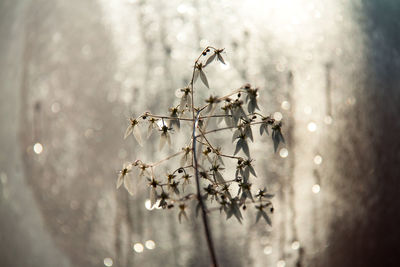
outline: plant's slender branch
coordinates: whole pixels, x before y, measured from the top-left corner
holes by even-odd
[[[221,154],[218,154],[219,156],[233,159],[242,160],[243,160],[243,158],[238,156],[229,155],[223,154],[219,153]]]
[[[238,156],[230,155],[223,154],[212,148],[210,148],[214,151],[213,152],[219,156],[227,158],[235,159],[240,160],[244,160],[243,158]],[[201,141],[197,139],[196,142],[200,143],[204,145],[208,145],[208,143],[204,142]]]
[[[206,137],[203,131],[199,128],[200,134],[201,132],[201,137],[205,138],[204,139],[213,151],[213,152],[218,153],[215,151],[217,151],[212,145]]]
[[[222,118],[227,117],[232,117],[232,115],[218,114],[217,115],[201,116],[199,118],[200,120],[208,118],[215,118],[224,117]]]
[[[196,183],[197,192],[197,196],[202,212],[202,216],[205,233],[208,246],[212,262],[214,267],[218,267],[218,264],[215,251],[213,242],[211,234],[209,227],[207,215],[207,210],[205,204],[201,195],[200,186],[200,179],[198,171],[198,165],[196,153],[196,122],[197,122],[199,118],[200,112],[197,112],[196,120],[193,124],[193,130],[192,134],[193,144],[192,143],[194,168]]]
[[[238,89],[237,89],[226,95],[217,99],[220,101],[222,101],[227,99],[231,96],[240,92],[245,92],[240,88]]]
[[[253,112],[253,113],[249,115],[257,115],[261,117],[262,118],[267,118],[265,116],[257,112]]]
[[[192,165],[194,165],[195,178],[196,178],[197,197],[201,207],[202,211],[202,215],[206,238],[212,262],[214,267],[218,267],[218,264],[214,247],[209,227],[207,218],[207,214],[205,204],[202,198],[200,188],[200,180],[198,170],[199,166],[198,165],[196,153],[196,127],[199,119],[200,109],[195,117],[194,94],[194,82],[195,72],[199,61],[204,52],[211,48],[215,51],[216,49],[208,45],[197,58],[193,67],[192,76],[191,80],[189,85],[191,90],[191,101],[193,126],[192,139]]]
[[[211,46],[207,46],[201,53],[197,58],[193,67],[192,75],[191,80],[189,84],[190,90],[191,88],[191,93],[192,97],[191,98],[192,116],[193,120],[195,119],[194,102],[194,81],[195,73],[198,63],[200,59],[203,55],[203,53],[207,51],[209,49],[213,49],[214,51],[218,50],[216,48]]]
[[[174,174],[180,170],[182,170],[186,175],[186,171],[185,168],[193,168],[193,165],[187,165],[189,166],[180,167],[173,171],[172,174]]]
[[[191,193],[187,194],[187,195],[180,198],[175,198],[169,197],[168,199],[172,201],[170,202],[180,202],[189,200],[194,199],[196,198],[196,194],[192,193]],[[158,184],[158,186],[165,187],[163,186],[168,186],[168,184]]]
[[[200,143],[204,145],[207,145],[207,143],[200,140],[196,139],[196,142]]]
[[[256,205],[257,203],[266,205],[268,206],[272,206],[272,202],[271,201],[267,199],[263,200],[260,199],[260,201],[256,203],[257,202],[254,202],[250,200],[245,201],[244,203],[245,205],[248,204],[252,204]],[[210,213],[214,211],[220,210],[220,207],[213,207],[209,209],[208,208],[207,212]]]
[[[184,153],[184,151],[180,151],[178,152],[177,152],[165,158],[160,160],[160,161],[150,164],[149,165],[150,167],[154,167],[162,163],[163,162],[168,160],[180,154]]]
[[[242,88],[239,88],[224,96],[216,99],[218,100],[216,101],[220,101],[219,102],[227,99],[231,96],[237,93],[242,92],[244,91],[240,89]],[[205,105],[200,108],[199,110],[203,110],[209,106],[211,104],[209,103]]]
[[[239,127],[240,126],[235,126],[233,127],[227,127],[219,128],[207,131],[208,132],[204,132],[204,135],[211,133],[212,133],[224,130],[235,129]],[[266,122],[252,122],[254,123],[250,123],[250,125],[262,124]],[[197,135],[196,137],[198,137]]]
[[[149,114],[145,114],[149,117],[157,118],[161,119],[165,119],[178,120],[188,121],[192,122],[194,120],[191,118],[173,117],[151,114],[147,113]],[[210,118],[227,117],[232,117],[232,115],[218,114],[220,115],[218,115],[200,116],[199,118],[200,120]],[[140,118],[141,116],[137,117]]]
[[[151,114],[147,113],[149,114],[146,114],[147,116],[155,118],[164,119],[178,120],[189,121],[193,121],[193,119],[189,118],[174,117],[166,116]]]

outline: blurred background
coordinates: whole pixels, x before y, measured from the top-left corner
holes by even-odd
[[[194,59],[207,44],[225,49],[226,65],[215,64],[207,71],[211,92],[221,95],[248,82],[260,88],[260,106],[263,113],[283,118],[283,132],[287,142],[274,155],[271,139],[265,137],[253,145],[258,181],[275,194],[272,228],[263,222],[255,223],[255,215],[246,211],[243,226],[216,213],[210,217],[217,254],[222,266],[398,266],[399,257],[400,223],[400,3],[395,0],[274,0],[220,1],[98,0],[73,1],[53,0],[0,0],[0,266],[208,266],[209,259],[200,219],[195,219],[179,224],[176,211],[149,210],[147,189],[143,187],[133,196],[115,188],[117,172],[125,162],[141,158],[151,159],[157,156],[157,146],[139,147],[133,139],[122,140],[129,118],[149,109],[156,114],[165,113],[172,103],[179,103],[174,91],[189,82]]]

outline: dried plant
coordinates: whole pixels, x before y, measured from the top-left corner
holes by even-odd
[[[257,176],[253,164],[254,160],[251,156],[249,143],[254,141],[253,129],[258,126],[260,135],[268,135],[271,128],[275,153],[280,143],[284,141],[281,131],[281,122],[276,121],[270,116],[265,116],[256,111],[260,109],[257,102],[258,94],[258,88],[253,88],[247,84],[222,97],[211,96],[201,105],[195,102],[195,84],[199,79],[209,89],[209,83],[204,69],[216,61],[225,64],[222,54],[223,50],[208,46],[202,52],[195,61],[190,82],[186,87],[180,89],[180,101],[178,105],[170,108],[168,115],[157,115],[150,112],[145,112],[137,118],[130,118],[130,124],[125,133],[125,139],[132,134],[141,146],[142,142],[140,127],[147,127],[147,137],[153,132],[158,130],[160,136],[159,149],[163,149],[166,143],[171,147],[171,137],[174,131],[183,128],[184,124],[188,124],[187,131],[188,144],[183,147],[179,147],[177,152],[163,159],[153,163],[147,163],[140,160],[125,164],[119,175],[117,182],[117,189],[123,184],[129,193],[133,194],[133,189],[139,180],[146,180],[149,187],[151,204],[166,209],[179,208],[178,218],[181,223],[183,218],[187,219],[188,201],[197,201],[196,215],[201,213],[207,241],[213,265],[218,266],[208,222],[208,214],[214,210],[218,210],[226,215],[227,219],[234,217],[241,223],[243,219],[241,209],[245,210],[248,206],[253,206],[257,210],[256,221],[262,218],[271,226],[271,220],[269,216],[273,211],[271,200],[273,196],[264,188],[252,193],[252,180]],[[161,176],[156,168],[180,156],[179,167]],[[225,139],[228,134],[232,135],[231,139],[236,148],[225,148],[214,142],[212,136],[222,134]],[[223,170],[226,165],[236,166],[235,174],[231,177],[227,177]],[[208,129],[208,125],[217,125],[212,129]],[[137,175],[132,175],[135,168]],[[224,152],[230,150],[234,153]]]

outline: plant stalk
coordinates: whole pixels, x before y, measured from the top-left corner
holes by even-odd
[[[192,147],[193,159],[194,163],[195,175],[197,191],[197,196],[200,206],[202,213],[202,219],[204,227],[206,239],[212,262],[212,266],[215,267],[219,267],[214,246],[209,225],[208,222],[207,212],[205,204],[201,195],[200,186],[200,180],[198,170],[198,165],[196,151],[196,126],[199,118],[200,112],[199,110],[197,113],[196,119],[193,125],[192,140],[193,142]]]

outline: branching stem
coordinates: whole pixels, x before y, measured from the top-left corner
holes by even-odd
[[[208,224],[207,209],[205,204],[201,195],[200,186],[199,168],[197,160],[196,141],[196,129],[200,115],[200,109],[195,116],[194,105],[194,77],[197,65],[199,60],[205,51],[210,48],[216,50],[214,47],[207,46],[196,60],[193,69],[192,78],[190,82],[191,91],[192,97],[192,115],[193,121],[192,144],[192,156],[196,181],[197,197],[200,205],[204,228],[205,233],[209,252],[210,252],[211,260],[213,267],[218,267],[217,254],[216,256],[214,245],[211,234],[210,228]]]
[[[205,132],[201,135],[196,136],[196,137],[205,135],[207,134],[216,132],[225,130],[234,129],[238,128],[240,126],[235,126],[231,127],[227,127],[219,128],[207,131],[208,132]],[[253,122],[251,123],[249,124],[251,125],[262,124],[266,122]]]
[[[178,152],[173,154],[165,158],[160,160],[160,161],[153,163],[148,166],[153,167],[154,167],[174,157],[179,155],[180,154],[184,153],[184,151],[180,151]]]
[[[207,211],[206,207],[201,194],[200,187],[200,179],[198,169],[198,164],[196,152],[196,128],[198,120],[200,115],[200,111],[198,111],[196,117],[193,116],[194,122],[193,121],[192,144],[192,151],[194,167],[195,177],[196,182],[197,196],[200,206],[202,213],[202,217],[207,243],[211,258],[213,267],[219,267],[214,246],[208,222]],[[194,116],[194,109],[193,114]]]

